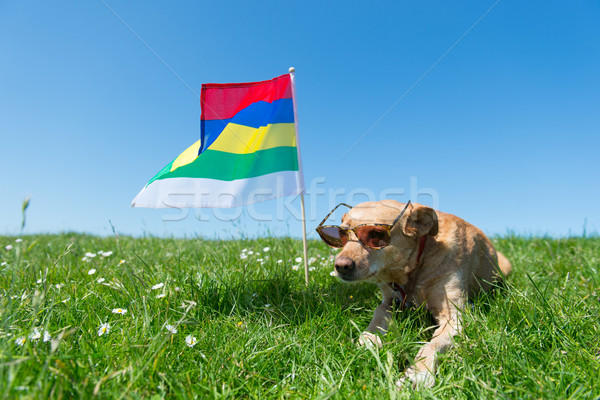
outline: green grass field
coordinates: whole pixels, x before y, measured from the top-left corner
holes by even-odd
[[[545,399],[600,398],[600,237],[559,239],[507,237],[494,239],[496,247],[512,261],[514,269],[506,291],[479,298],[465,311],[465,328],[454,349],[442,357],[435,388],[418,392],[396,390],[394,384],[421,344],[431,338],[430,317],[422,308],[398,312],[381,351],[357,347],[355,342],[361,330],[368,325],[380,296],[376,287],[367,284],[346,285],[331,276],[333,252],[322,243],[310,242],[309,257],[314,258],[311,285],[305,287],[302,263],[294,260],[301,255],[301,242],[287,238],[233,241],[185,240],[148,238],[102,238],[77,234],[12,237],[0,237],[0,396],[4,398],[340,398],[439,398],[443,399],[526,398]],[[119,308],[128,310],[125,314],[113,313]]]

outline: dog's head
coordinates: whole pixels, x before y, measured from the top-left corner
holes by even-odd
[[[410,204],[404,214],[396,223],[391,230],[391,240],[389,245],[380,249],[374,249],[362,244],[353,232],[349,231],[349,240],[337,256],[335,262],[335,268],[338,275],[343,281],[352,282],[377,279],[377,275],[391,267],[405,267],[408,263],[409,259],[418,247],[419,239],[425,235],[435,236],[438,231],[438,222],[437,215],[432,208],[416,204]],[[351,229],[362,224],[392,224],[406,205],[393,200],[385,200],[383,201],[361,203],[342,216],[341,228]]]

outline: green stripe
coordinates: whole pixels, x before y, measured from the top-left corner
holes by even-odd
[[[192,163],[182,166],[170,172],[171,163],[161,170],[148,184],[156,180],[181,177],[190,178],[205,178],[228,181],[255,177],[281,171],[298,171],[297,147],[282,146],[246,154],[237,154],[207,149]]]

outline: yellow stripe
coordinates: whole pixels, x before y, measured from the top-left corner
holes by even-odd
[[[170,171],[174,171],[176,169],[180,167],[188,164],[194,161],[197,157],[201,142],[199,139],[198,141],[189,147],[174,160]]]
[[[255,128],[237,124],[229,123],[218,137],[209,147],[210,150],[215,150],[229,153],[242,154],[254,153],[259,150],[264,150],[284,146],[296,147],[296,139],[294,123],[286,123],[270,124],[265,127]]]

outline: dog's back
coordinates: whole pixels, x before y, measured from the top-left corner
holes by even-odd
[[[438,260],[431,260],[433,265],[455,268],[460,275],[466,280],[467,287],[459,288],[465,290],[469,293],[473,294],[480,290],[487,291],[498,281],[509,275],[511,271],[511,264],[504,255],[496,251],[490,239],[477,227],[454,215],[437,211],[439,232],[432,241],[437,242],[439,252],[453,261],[445,262]]]

